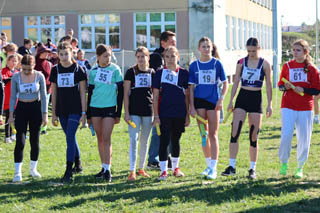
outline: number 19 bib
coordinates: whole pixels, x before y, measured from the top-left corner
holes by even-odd
[[[292,82],[307,82],[307,73],[305,73],[303,68],[290,68],[289,71],[289,81]]]
[[[58,87],[74,87],[74,73],[58,73]]]
[[[178,84],[178,77],[179,71],[177,72],[166,69],[163,69],[161,79],[161,83],[166,83],[171,84],[177,86]]]
[[[215,84],[216,75],[216,71],[215,69],[211,69],[209,70],[199,70],[199,84]]]
[[[147,87],[151,87],[151,74],[143,73],[141,73],[135,76],[135,87],[140,87],[138,88]]]
[[[112,80],[113,72],[115,71],[106,70],[98,68],[95,79],[94,81],[97,82],[109,84],[111,84]]]

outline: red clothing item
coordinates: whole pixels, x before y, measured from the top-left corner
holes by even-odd
[[[11,91],[11,79],[14,73],[18,72],[18,70],[16,70],[13,72],[7,67],[6,67],[2,69],[2,76],[5,87],[4,88],[5,97],[4,98],[4,110],[9,110],[10,101]]]
[[[42,72],[45,78],[46,82],[47,95],[51,93],[51,82],[49,80],[50,75],[51,71],[51,69],[53,66],[51,62],[50,62],[46,59],[41,59],[38,57],[37,56],[36,61],[35,70]]]
[[[278,83],[278,86],[284,85],[284,82],[281,80],[283,77],[291,82],[295,86],[299,86],[303,88],[312,88],[320,90],[320,80],[319,73],[316,67],[310,64],[308,67],[309,72],[305,73],[303,69],[304,69],[305,63],[299,63],[293,60],[292,60],[285,64],[284,64],[281,72],[280,79]],[[309,111],[313,109],[313,96],[305,93],[304,96],[301,96],[295,92],[292,88],[283,93],[282,99],[281,108],[286,108],[298,111]]]

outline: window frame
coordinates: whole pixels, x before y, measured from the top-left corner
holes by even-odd
[[[12,17],[4,16],[0,16],[0,32],[2,32],[4,30],[10,30],[10,40],[8,37],[8,42],[11,42],[12,40]],[[10,26],[3,26],[2,23],[2,18],[10,18]]]

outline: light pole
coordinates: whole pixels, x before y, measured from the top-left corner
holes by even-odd
[[[319,67],[319,33],[318,18],[318,0],[316,0],[316,63],[318,69]]]

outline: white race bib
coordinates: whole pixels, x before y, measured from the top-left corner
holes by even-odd
[[[35,93],[37,90],[36,84],[34,82],[32,83],[22,83],[19,85],[20,93],[24,93],[29,94]]]
[[[107,84],[111,84],[112,80],[113,72],[115,71],[106,70],[99,68],[98,68],[95,79],[95,80],[93,81]]]
[[[289,71],[289,81],[292,82],[307,82],[307,73],[305,73],[303,68],[290,68]]]
[[[147,73],[140,73],[137,75],[135,75],[135,87],[141,88],[142,87],[151,87],[151,74]]]
[[[179,71],[177,72],[166,69],[163,69],[161,79],[161,83],[166,83],[170,84],[175,85],[177,86],[178,84],[178,77]]]
[[[215,84],[216,82],[216,71],[215,69],[211,69],[209,70],[199,70],[199,84]]]
[[[246,67],[243,70],[242,75],[242,79],[254,82],[255,81],[256,81],[260,80],[261,70],[262,69],[253,69]]]
[[[58,87],[74,87],[74,73],[58,73]]]

